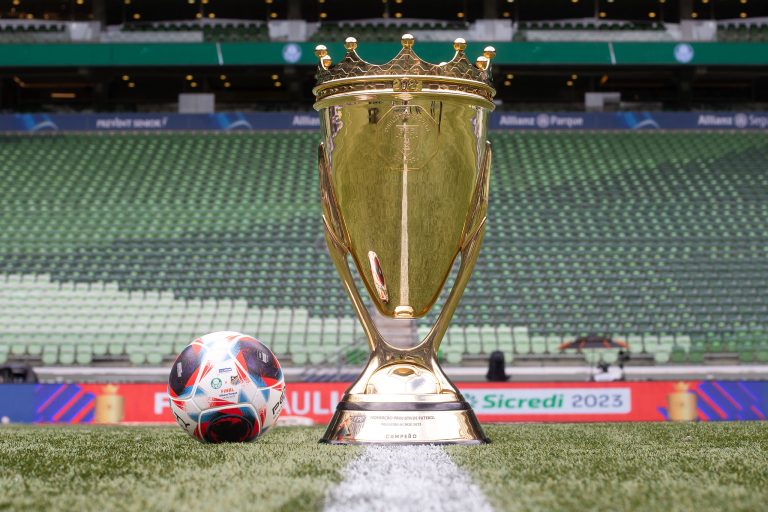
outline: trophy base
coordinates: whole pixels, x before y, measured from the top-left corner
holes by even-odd
[[[342,401],[339,405],[320,443],[347,445],[374,444],[454,444],[471,445],[489,443],[488,439],[485,435],[471,407],[465,402],[422,403],[418,402],[367,402],[363,403]]]

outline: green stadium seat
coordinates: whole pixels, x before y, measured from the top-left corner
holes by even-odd
[[[195,338],[211,330],[233,329],[259,336],[287,361],[303,364],[345,356],[337,349],[365,346],[362,332],[329,258],[322,251],[320,212],[313,158],[306,148],[316,145],[316,133],[201,134],[59,135],[50,137],[2,136],[0,167],[5,216],[0,236],[0,339],[6,359],[68,365],[89,358],[96,363],[164,364]],[[726,354],[746,362],[764,360],[768,339],[765,256],[768,225],[764,210],[768,180],[764,167],[768,146],[764,134],[715,132],[574,133],[492,132],[495,155],[489,223],[482,254],[441,348],[444,359],[460,365],[501,349],[507,358],[560,358],[559,343],[593,332],[629,341],[632,353],[645,353],[659,362],[702,362],[706,354]],[[254,170],[253,162],[281,173]],[[434,322],[438,310],[428,313],[425,324]]]

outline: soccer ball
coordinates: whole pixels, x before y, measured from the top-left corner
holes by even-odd
[[[280,415],[285,398],[285,385],[282,371],[278,360],[269,348],[255,338],[236,332],[223,331],[209,334],[195,340],[183,350],[174,363],[169,377],[168,390],[171,410],[178,424],[188,433],[200,441],[212,443],[253,441],[273,427]]]

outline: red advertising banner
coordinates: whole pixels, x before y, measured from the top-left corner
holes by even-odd
[[[768,413],[768,381],[701,381],[665,382],[624,382],[602,383],[587,382],[549,383],[496,383],[486,382],[460,383],[459,388],[482,422],[585,422],[693,420],[704,421],[731,420],[765,420]],[[98,384],[40,385],[36,387],[35,422],[171,423],[175,421],[170,413],[165,384]],[[349,383],[288,383],[282,419],[286,421],[325,423],[329,420]]]

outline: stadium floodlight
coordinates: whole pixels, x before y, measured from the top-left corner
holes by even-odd
[[[429,64],[415,55],[413,35],[406,34],[401,37],[402,49],[393,60],[380,66],[363,61],[356,52],[357,40],[346,38],[346,56],[333,66],[326,46],[317,46],[315,53],[319,61],[315,108],[320,112],[323,141],[319,147],[320,185],[327,246],[366,333],[372,353],[362,374],[345,393],[322,441],[343,444],[370,443],[452,443],[473,444],[487,441],[472,409],[438,364],[437,351],[476,262],[484,232],[488,202],[491,149],[486,139],[488,115],[494,109],[490,67],[496,49],[488,46],[473,64],[465,54],[466,42],[460,38],[454,41],[455,57],[443,64]],[[378,311],[386,317],[405,320],[422,317],[433,307],[459,254],[462,258],[452,290],[433,327],[422,341],[410,348],[398,348],[387,342],[374,324],[352,276],[347,257],[352,258]]]

